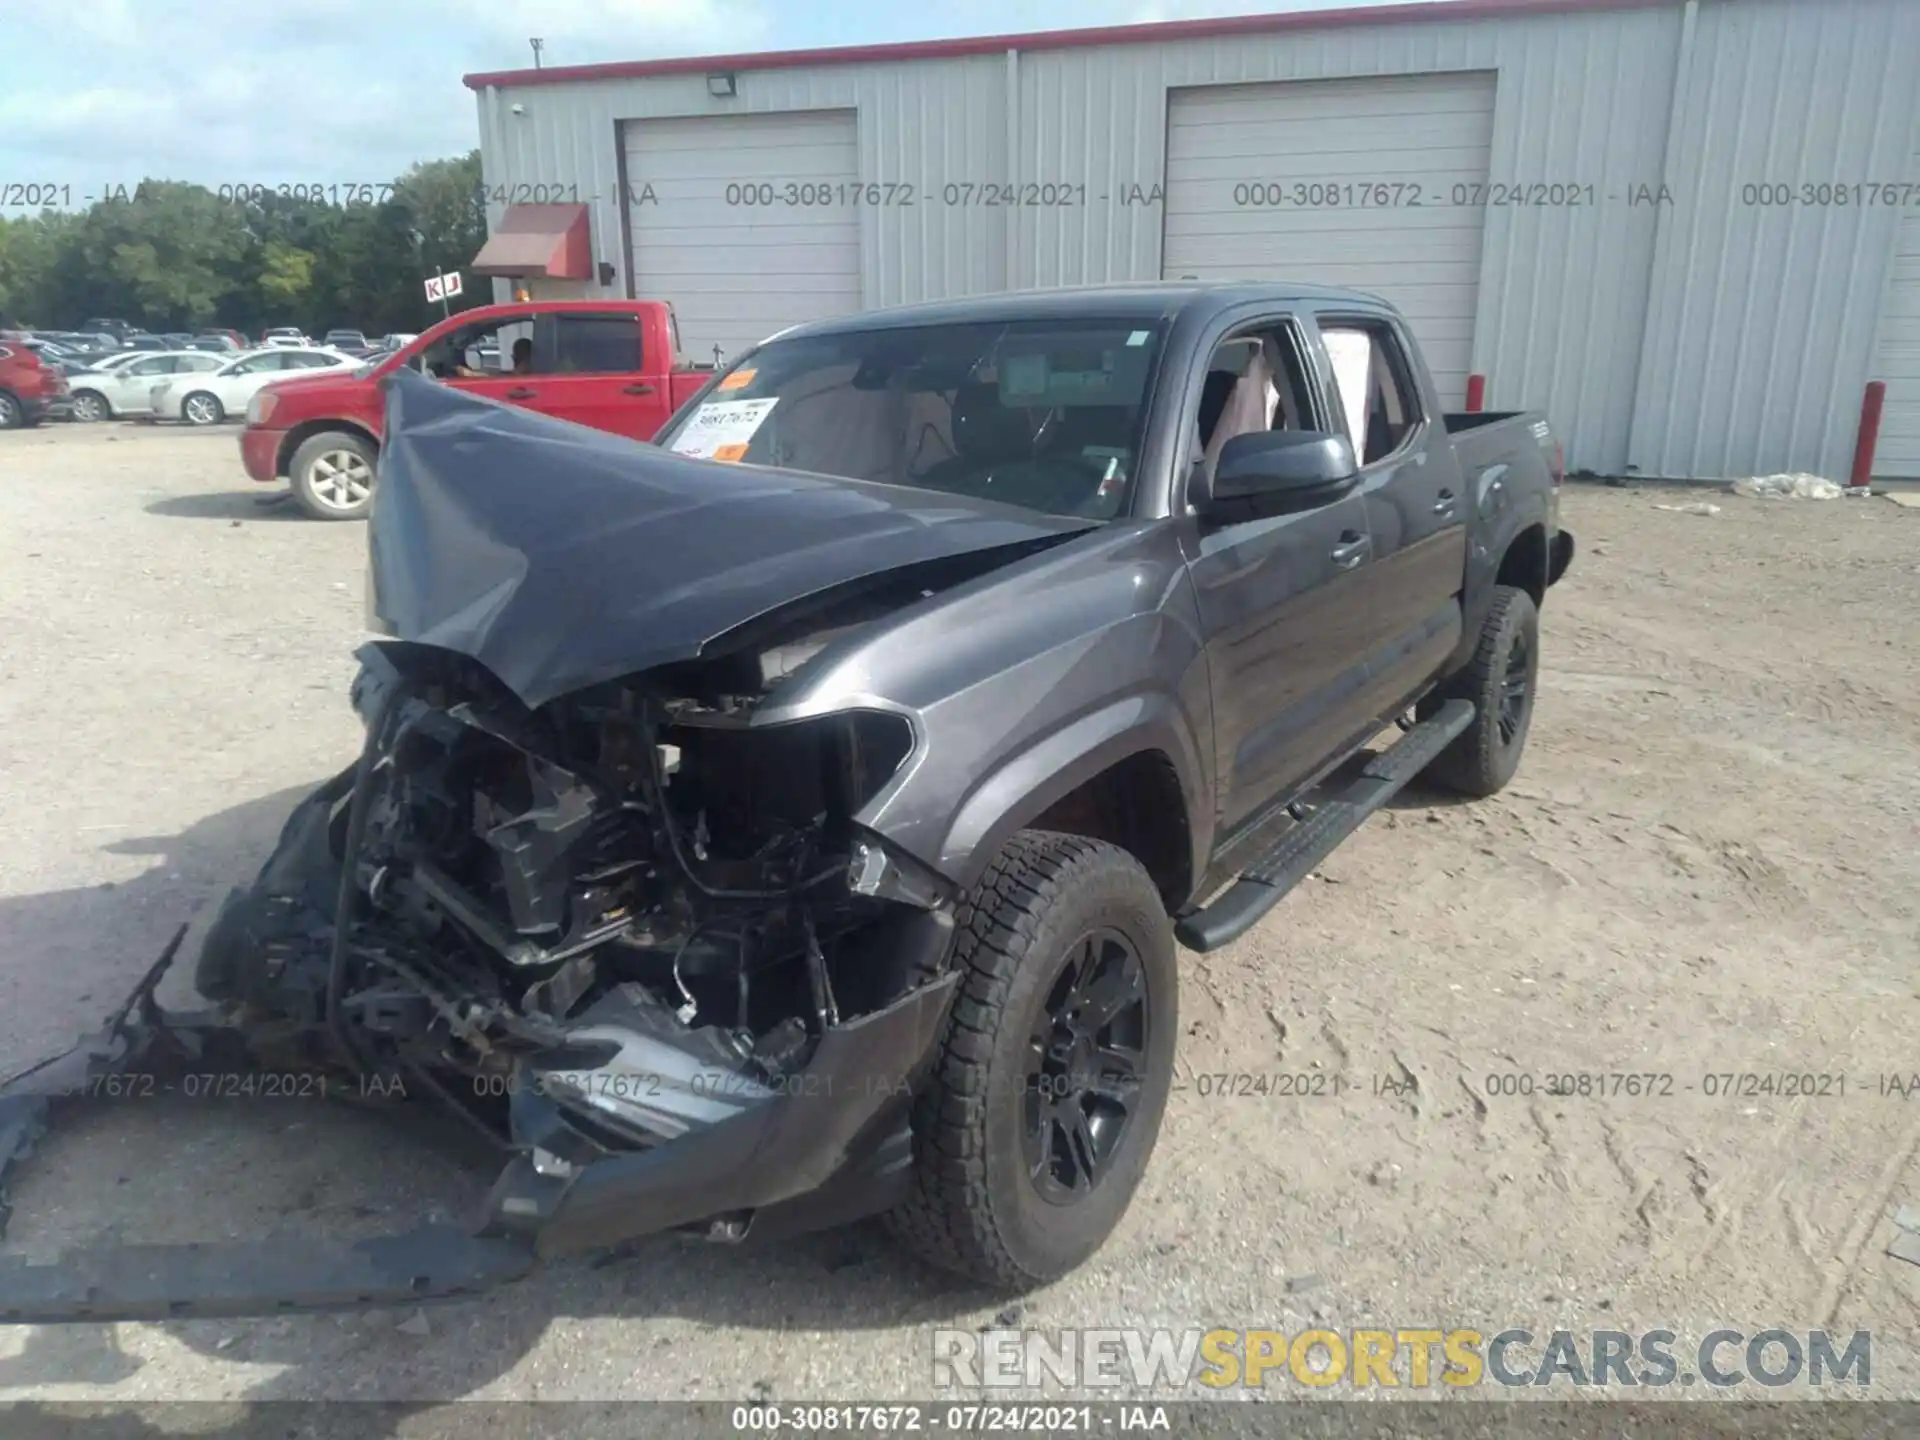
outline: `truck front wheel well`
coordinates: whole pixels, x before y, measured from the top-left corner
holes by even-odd
[[[325,418],[303,422],[287,431],[281,441],[276,459],[276,476],[290,477],[292,458],[306,440],[315,435],[328,432],[338,432],[359,437],[377,451],[380,442],[363,426],[343,418]]]
[[[1496,584],[1521,590],[1527,593],[1538,607],[1543,605],[1548,582],[1549,550],[1545,527],[1536,523],[1519,532],[1509,543],[1502,557],[1496,577]]]
[[[1192,884],[1190,838],[1182,787],[1172,761],[1159,750],[1141,751],[1121,759],[1058,799],[1043,813],[1028,823],[1027,828],[1075,835],[1108,842],[1128,852],[1146,869],[1170,911],[1187,901]]]

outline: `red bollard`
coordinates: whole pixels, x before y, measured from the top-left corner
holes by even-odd
[[[1466,412],[1473,413],[1481,412],[1484,407],[1486,377],[1482,374],[1469,374],[1467,381],[1465,408]]]
[[[1849,483],[1850,487],[1863,487],[1869,485],[1885,396],[1885,382],[1872,380],[1865,387],[1858,432]]]

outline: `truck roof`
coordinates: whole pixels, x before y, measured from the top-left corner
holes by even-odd
[[[1353,290],[1278,281],[1152,281],[1005,292],[898,306],[795,325],[779,333],[782,338],[862,332],[870,329],[1022,319],[1132,317],[1154,312],[1169,320],[1184,313],[1214,312],[1245,303],[1338,302],[1370,310],[1391,310],[1380,297]]]

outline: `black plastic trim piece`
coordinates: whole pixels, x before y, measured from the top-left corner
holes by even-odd
[[[1371,759],[1352,783],[1336,798],[1319,805],[1307,820],[1292,827],[1246,866],[1239,879],[1209,905],[1180,918],[1175,927],[1176,940],[1187,949],[1204,952],[1219,948],[1242,936],[1363,822],[1402,789],[1474,721],[1475,709],[1469,700],[1449,700],[1431,718],[1412,727],[1392,747]]]

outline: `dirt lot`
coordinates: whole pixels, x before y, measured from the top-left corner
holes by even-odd
[[[1521,778],[1499,799],[1465,806],[1418,793],[1373,822],[1243,944],[1185,964],[1182,1080],[1145,1185],[1122,1231],[1091,1265],[1017,1310],[904,1262],[865,1227],[757,1254],[661,1239],[604,1263],[566,1264],[492,1300],[368,1317],[0,1330],[0,1397],[835,1398],[928,1395],[933,1326],[1400,1327],[1873,1330],[1873,1394],[1920,1396],[1920,1268],[1884,1256],[1897,1203],[1920,1203],[1920,1102],[1880,1094],[1884,1076],[1920,1073],[1915,965],[1920,953],[1920,515],[1880,500],[1767,503],[1720,496],[1714,518],[1659,510],[1699,493],[1580,487],[1565,502],[1582,554],[1546,609],[1544,694]],[[345,700],[360,617],[364,530],[260,508],[239,471],[234,436],[106,425],[0,435],[0,1072],[20,1069],[98,1021],[183,919],[203,925],[226,887],[252,874],[295,796],[351,758],[359,731]],[[16,1185],[11,1244],[31,1251],[106,1237],[180,1239],[387,1228],[485,1181],[354,1116],[282,1101],[195,1109],[157,1100],[93,1108],[41,1149]],[[1844,1075],[1845,1096],[1707,1095],[1710,1074]],[[1338,1098],[1218,1093],[1224,1072],[1340,1076]],[[1548,1075],[1629,1073],[1661,1093],[1546,1097]]]

